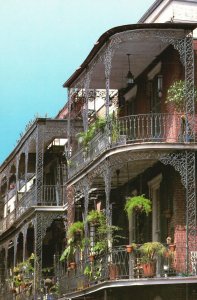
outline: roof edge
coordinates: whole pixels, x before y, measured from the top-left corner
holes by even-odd
[[[157,9],[157,7],[164,1],[162,0],[156,0],[150,7],[142,16],[139,20],[138,23],[141,24],[139,23],[144,23],[145,20],[152,14],[155,9]]]

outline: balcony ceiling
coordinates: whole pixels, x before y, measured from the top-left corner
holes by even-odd
[[[110,78],[110,89],[119,89],[126,86],[126,77],[128,70],[128,59],[127,54],[131,54],[130,58],[131,66],[131,71],[136,78],[170,45],[165,39],[165,42],[157,36],[165,36],[172,34],[177,39],[183,38],[186,34],[186,30],[192,30],[197,27],[197,24],[179,23],[155,23],[153,24],[140,24],[126,25],[113,28],[103,34],[99,39],[83,63],[71,76],[63,85],[65,87],[75,87],[78,81],[82,79],[88,68],[91,68],[91,64],[95,61],[96,57],[99,57],[102,52],[114,37],[120,37],[121,41],[116,48],[112,60],[112,68]],[[91,76],[90,88],[94,88],[101,89],[105,88],[105,71],[103,62],[98,60],[93,69],[93,72]],[[151,31],[156,33],[156,35],[148,35]]]
[[[115,171],[112,175],[112,189],[122,186],[129,181],[133,179],[143,172],[149,168],[151,168],[154,164],[158,162],[158,160],[154,159],[150,159],[152,160],[145,160],[129,162],[125,165]],[[104,179],[100,177],[96,177],[94,183],[93,182],[93,187],[97,187],[96,188],[104,193],[105,188]],[[98,191],[95,192],[98,193]]]
[[[110,89],[120,89],[126,87],[126,77],[129,69],[128,64],[128,59],[127,54],[131,54],[130,57],[130,69],[135,78],[136,78],[148,67],[151,62],[157,58],[157,57],[168,45],[164,44],[157,40],[158,41],[152,40],[147,41],[147,40],[132,41],[132,42],[129,41],[122,44],[120,46],[115,52],[112,62],[112,67],[110,79]],[[101,89],[105,88],[105,84],[104,65],[100,61],[95,67],[95,69],[91,78],[91,88],[96,89]]]

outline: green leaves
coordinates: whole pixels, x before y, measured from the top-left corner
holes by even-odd
[[[76,252],[78,248],[79,250],[83,248],[84,246],[84,223],[80,221],[76,221],[78,222],[75,222],[69,226],[67,234],[68,239],[67,241],[67,245],[60,258],[60,261],[62,261],[66,259],[68,260],[72,260],[74,257],[75,252]]]
[[[139,195],[141,196],[128,197],[126,198],[125,211],[127,212],[128,218],[132,212],[133,213],[134,210],[138,212],[145,212],[147,216],[152,210],[152,207],[151,209],[152,204],[150,200],[144,197],[146,196],[143,195]]]
[[[159,242],[146,242],[148,243],[144,243],[139,249],[139,250],[143,255],[142,259],[144,262],[148,262],[153,260],[157,257],[155,256],[163,256],[166,251],[166,247],[164,246]]]
[[[96,133],[100,131],[104,131],[104,129],[106,125],[106,119],[101,117],[97,117],[94,123],[90,124],[88,129],[87,131],[79,132],[76,136],[78,140],[79,144],[81,144],[84,149],[85,150],[87,151],[88,150],[90,141],[92,140]]]
[[[99,211],[95,210],[91,210],[88,214],[86,221],[93,224],[100,224],[104,222],[105,222],[105,217],[103,213]]]
[[[69,226],[67,234],[68,238],[74,238],[75,234],[79,234],[83,235],[84,231],[84,223],[80,221],[76,221],[78,222],[75,222]]]
[[[185,82],[186,81],[181,80],[177,80],[170,86],[167,92],[167,98],[165,102],[166,103],[170,103],[174,105],[177,112],[184,112],[185,108],[186,93]],[[196,101],[197,92],[195,87],[194,89],[194,95]],[[192,86],[191,89],[192,91]]]

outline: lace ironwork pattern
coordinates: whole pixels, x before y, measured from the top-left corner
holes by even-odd
[[[189,256],[191,251],[196,251],[197,247],[197,239],[196,216],[196,191],[195,168],[195,151],[186,151],[179,153],[172,153],[161,159],[162,164],[169,164],[173,166],[180,174],[182,179],[182,182],[186,190],[186,251],[186,264],[187,272],[189,272],[189,267],[190,263],[189,260]]]
[[[111,185],[112,171],[111,164],[110,160],[106,160],[103,166],[102,176],[103,176],[104,181],[105,185],[105,189],[106,205],[106,222],[109,226],[111,224],[111,220],[110,215],[111,217],[110,208],[110,199]]]
[[[73,185],[69,185],[69,187],[68,185],[66,189],[67,205],[67,225],[70,226],[74,221],[75,210],[74,203],[74,187]]]
[[[13,257],[14,261],[14,268],[16,266],[16,262],[17,248],[18,239],[19,233],[17,233],[14,237],[13,239],[14,243],[14,259]]]
[[[84,222],[86,219],[88,214],[89,198],[90,187],[91,185],[89,178],[86,176],[75,186],[75,190],[81,190],[83,192],[84,198]],[[87,239],[88,235],[88,223],[86,222],[84,224],[85,236]]]
[[[185,56],[185,98],[186,96],[185,103],[185,110],[188,121],[188,125],[186,128],[186,134],[188,138],[188,142],[191,138],[194,142],[195,140],[195,129],[196,131],[195,124],[195,101],[194,80],[194,61],[193,40],[193,36],[191,32],[189,32],[185,39],[185,52],[184,50]]]
[[[26,241],[27,237],[27,232],[29,225],[29,223],[27,223],[22,227],[21,231],[23,235],[23,262],[26,258],[26,247],[27,239]]]
[[[44,149],[44,130],[43,125],[38,125],[37,128],[36,147],[36,199],[38,204],[41,201],[42,197],[42,193],[43,175],[43,167]]]
[[[34,237],[35,241],[34,246],[35,250],[34,250],[36,257],[34,266],[35,270],[35,274],[34,275],[36,279],[38,286],[34,287],[36,289],[35,290],[40,288],[41,281],[42,277],[42,246],[43,238],[45,237],[47,228],[51,225],[54,220],[63,216],[63,213],[57,212],[41,212],[37,213],[35,218],[33,222],[34,226],[34,232],[35,236]]]
[[[84,83],[85,99],[84,107],[83,112],[83,119],[84,131],[87,131],[88,127],[88,109],[89,93],[90,79],[90,75],[87,71],[87,73],[85,77]]]

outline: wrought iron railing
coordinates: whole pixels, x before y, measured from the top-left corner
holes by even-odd
[[[60,206],[63,204],[64,194],[64,190],[63,186],[57,185],[44,185],[42,188],[42,195],[41,199],[37,199],[36,196],[36,186],[34,186],[29,190],[23,193],[20,193],[20,196],[18,197],[18,201],[13,211],[11,212],[4,218],[0,221],[0,229],[2,234],[4,232],[11,227],[13,223],[17,220],[26,212],[32,207],[35,206]]]
[[[68,170],[68,174],[69,178],[80,171],[80,170],[91,162],[104,152],[106,149],[110,147],[110,144],[108,136],[103,132],[100,132],[96,134],[96,135],[90,142],[88,147],[88,151],[87,149],[85,150],[82,148],[74,155],[71,158],[69,162]]]
[[[84,289],[90,286],[99,284],[105,281],[122,280],[140,280],[145,278],[149,278],[149,276],[145,274],[143,267],[143,262],[139,250],[135,250],[134,252],[130,253],[127,252],[125,246],[118,247],[115,247],[110,251],[101,255],[95,256],[93,261],[88,260],[78,260],[74,269],[68,265],[58,262],[59,266],[55,268],[58,270],[57,278],[59,278],[61,295]],[[155,263],[155,271],[150,278],[155,277],[161,280],[170,277],[175,277],[196,276],[197,272],[197,264],[195,266],[195,271],[194,269],[194,265],[191,260],[191,256],[190,254],[189,268],[189,272],[186,276],[186,247],[176,247],[175,251],[170,250],[166,244],[166,251],[162,257],[158,256]],[[197,255],[196,257],[196,263],[197,263]]]
[[[117,125],[119,130],[119,134],[126,135],[127,141],[132,142],[173,142],[173,143],[190,141],[189,130],[187,131],[186,126],[187,124],[183,116],[179,114],[160,114],[153,113],[149,114],[145,114],[122,117],[117,120]],[[186,137],[186,131],[188,132],[188,137]]]
[[[119,118],[111,121],[105,132],[99,132],[90,142],[87,150],[79,149],[71,158],[69,162],[68,177],[70,178],[76,174],[94,160],[105,151],[110,148],[113,148],[125,144],[148,143],[188,143],[194,141],[194,134],[191,130],[190,126],[190,122],[184,115],[176,114],[160,114],[152,113],[150,114],[132,115]]]
[[[43,187],[42,198],[41,205],[52,206],[59,206],[63,204],[64,194],[64,190],[63,186],[57,185],[44,185]]]

